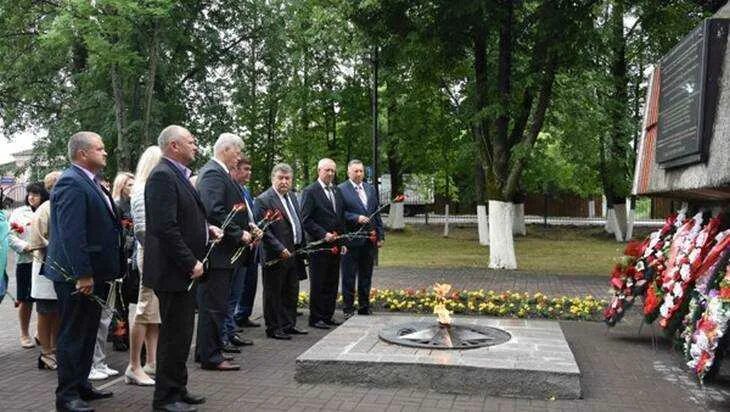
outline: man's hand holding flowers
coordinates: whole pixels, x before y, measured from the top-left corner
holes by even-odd
[[[78,278],[76,282],[76,290],[80,293],[85,295],[89,295],[92,293],[94,284],[93,277],[89,276],[90,277],[86,277]]]
[[[209,225],[208,227],[208,231],[210,238],[213,242],[216,242],[222,239],[223,235],[223,230],[213,225]]]

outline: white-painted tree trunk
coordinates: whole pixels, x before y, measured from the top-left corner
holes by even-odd
[[[489,229],[487,213],[486,205],[479,204],[481,205],[477,205],[478,232],[479,236],[479,244],[484,246],[489,245]]]
[[[398,230],[402,230],[405,226],[404,215],[404,204],[401,202],[391,204],[389,212],[389,225],[390,229]]]
[[[445,206],[445,211],[444,216],[445,214],[444,231],[443,236],[446,237],[450,236],[449,235],[450,215],[449,205],[448,202]]]
[[[526,228],[524,210],[524,203],[517,203],[513,205],[513,234],[525,236],[526,234]]]
[[[605,215],[605,223],[604,228],[607,233],[614,233],[614,228],[615,224],[614,213],[613,208],[607,208]]]
[[[626,207],[626,203],[621,203],[617,204],[614,204],[613,211],[614,209],[614,232],[615,238],[617,242],[622,242],[625,240],[624,235],[626,233],[627,225]]]
[[[635,208],[631,207],[633,208],[630,208],[629,213],[627,220],[627,227],[626,231],[625,240],[628,241],[632,239],[635,219]]]
[[[512,228],[513,216],[513,204],[510,202],[505,202],[493,200],[489,200],[488,204],[489,210],[488,216],[489,224],[490,260],[489,267],[496,269],[517,269]]]
[[[588,203],[588,217],[590,218],[594,218],[596,213],[595,212],[595,202],[594,200],[590,200]]]

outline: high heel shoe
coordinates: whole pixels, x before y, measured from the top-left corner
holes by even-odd
[[[43,354],[41,353],[38,358],[38,369],[43,370],[43,369],[52,370],[57,370],[57,365],[56,361],[52,355]]]
[[[131,366],[128,366],[125,372],[124,376],[124,380],[126,384],[136,385],[141,386],[151,386],[155,385],[155,381],[149,377],[144,378],[140,379],[132,372]]]

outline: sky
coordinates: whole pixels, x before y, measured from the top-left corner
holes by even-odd
[[[32,148],[33,144],[37,137],[37,133],[25,132],[16,135],[9,139],[0,133],[0,163],[6,162],[12,159],[11,154],[20,151]]]

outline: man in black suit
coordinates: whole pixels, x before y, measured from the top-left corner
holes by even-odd
[[[187,392],[187,373],[186,364],[192,339],[195,314],[195,301],[192,293],[187,289],[190,282],[200,278],[204,271],[203,262],[207,238],[216,239],[222,234],[219,229],[208,225],[204,206],[197,192],[189,180],[191,173],[187,166],[194,158],[197,151],[196,140],[188,130],[180,126],[171,125],[163,130],[158,139],[158,144],[163,154],[162,160],[152,171],[145,185],[146,228],[143,284],[154,290],[159,299],[161,322],[157,353],[157,365],[153,409],[176,412],[188,412],[197,410],[192,405],[205,402],[205,398]]]
[[[384,239],[384,233],[382,221],[379,213],[375,213],[380,206],[377,192],[373,186],[363,181],[364,175],[364,164],[359,160],[351,160],[348,164],[348,180],[340,184],[339,188],[342,195],[348,233],[360,231],[364,235],[369,235],[371,231],[375,231],[375,244],[369,239],[353,239],[348,242],[348,253],[342,257],[342,280],[343,310],[345,319],[354,315],[354,309],[355,283],[357,279],[358,313],[362,315],[367,315],[371,313],[369,301],[374,261],[377,249],[382,246]]]
[[[324,239],[328,244],[333,245],[337,244],[336,235],[344,233],[344,209],[339,188],[333,185],[336,169],[335,161],[326,158],[319,161],[318,166],[318,180],[304,189],[302,196],[302,213],[304,229],[310,241],[318,241]],[[310,257],[310,307],[309,326],[321,329],[327,329],[340,323],[333,319],[335,308],[339,279],[340,254],[333,254],[329,250],[313,253]],[[347,252],[343,245],[342,252]]]
[[[102,307],[88,296],[93,293],[97,298],[106,299],[108,288],[107,282],[120,276],[122,258],[121,247],[121,225],[110,193],[99,184],[99,174],[106,164],[107,155],[101,136],[92,132],[80,132],[73,135],[68,142],[68,155],[72,164],[61,176],[51,194],[50,237],[45,274],[53,281],[60,309],[60,326],[57,343],[58,385],[56,392],[56,408],[61,411],[94,411],[86,401],[110,397],[112,392],[95,390],[88,380],[101,313]]]
[[[299,290],[299,278],[306,275],[304,263],[301,257],[295,255],[297,249],[301,247],[304,241],[304,237],[298,203],[296,197],[290,194],[290,189],[292,184],[293,172],[289,165],[281,163],[274,166],[271,173],[272,187],[256,198],[256,219],[260,220],[267,211],[279,211],[282,219],[271,224],[263,234],[263,262],[279,260],[276,264],[263,264],[263,293],[264,315],[267,336],[274,339],[291,339],[291,334],[304,334],[308,332],[296,327],[296,308]]]
[[[245,210],[234,212],[229,224],[223,228],[223,224],[236,205],[246,204],[242,192],[236,182],[232,179],[230,171],[237,166],[240,159],[243,142],[236,134],[222,133],[214,144],[214,157],[200,170],[197,182],[197,188],[206,210],[207,221],[224,229],[224,238],[215,246],[210,255],[208,271],[200,282],[197,295],[199,310],[196,353],[203,369],[223,371],[239,370],[241,366],[228,362],[223,355],[224,347],[228,352],[241,351],[229,346],[232,340],[241,345],[252,343],[241,339],[235,334],[235,330],[229,331],[224,330],[229,310],[228,304],[233,273],[239,268],[247,265],[251,256],[250,249],[246,248],[244,253],[235,263],[231,263],[231,258],[240,247],[249,245],[252,240],[249,216]]]

